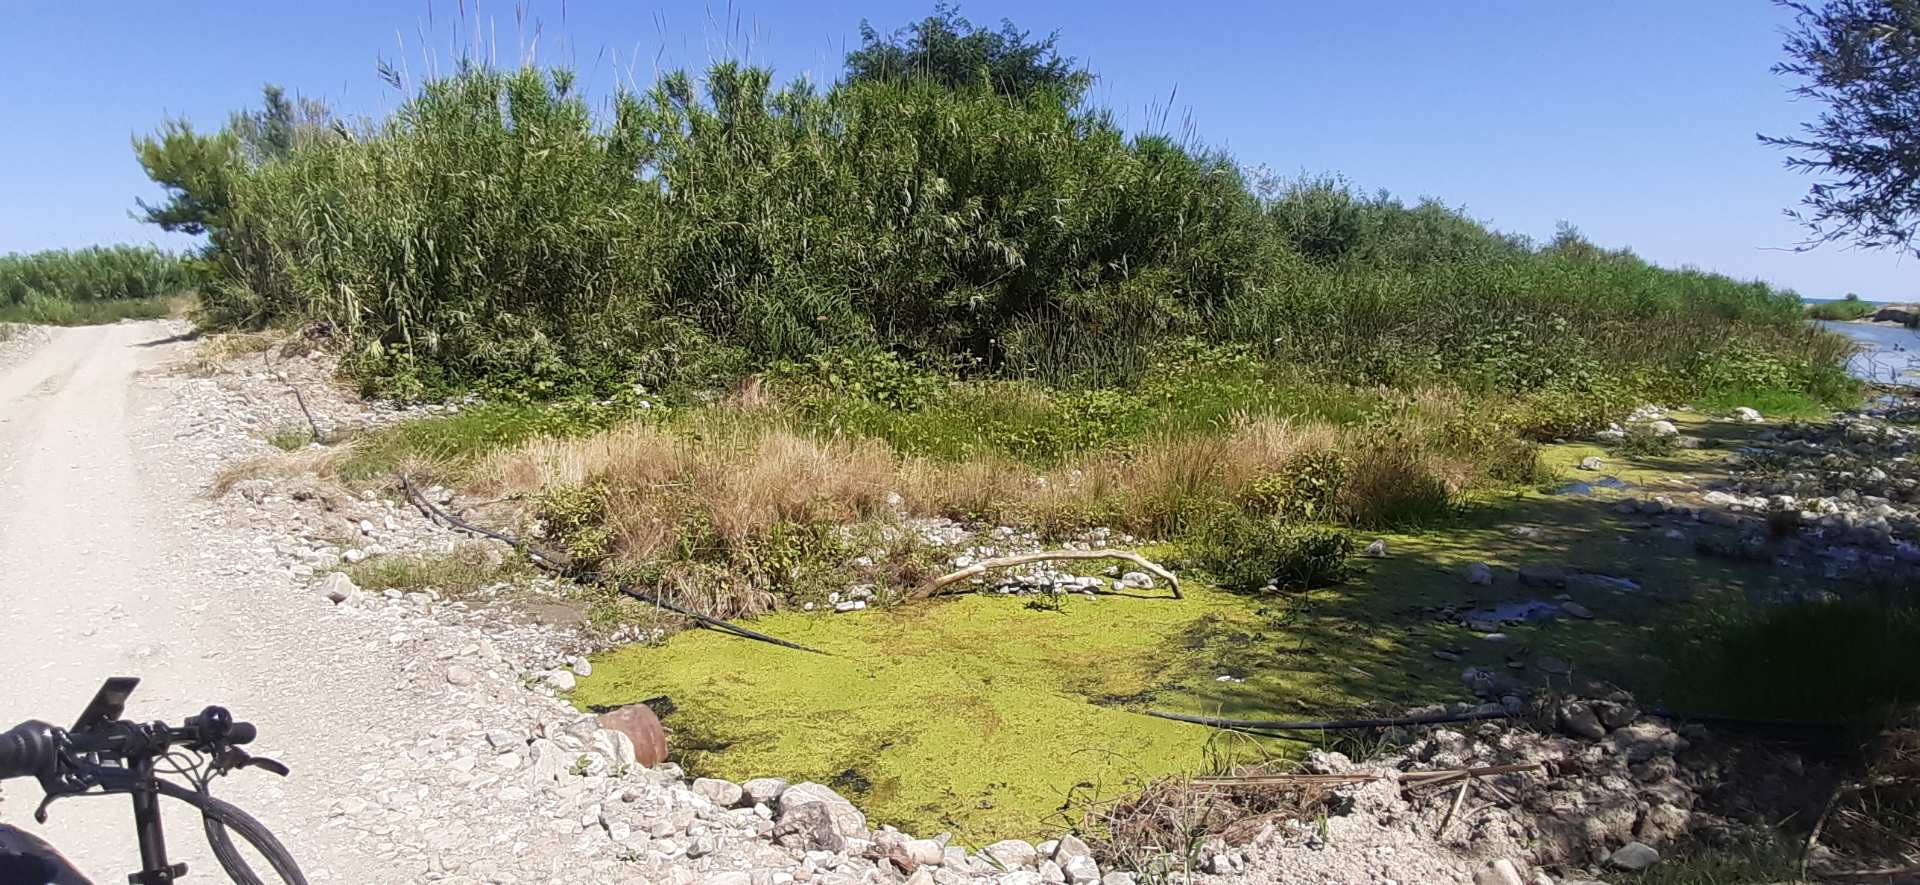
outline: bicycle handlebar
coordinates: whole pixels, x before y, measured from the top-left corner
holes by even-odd
[[[257,730],[252,723],[235,721],[224,707],[208,706],[199,715],[187,717],[182,726],[176,727],[160,722],[144,725],[123,721],[103,723],[83,732],[71,732],[38,720],[26,721],[0,734],[0,781],[27,776],[44,778],[60,771],[62,749],[123,759],[134,756],[158,756],[175,744],[201,749],[248,744],[257,737]]]
[[[0,734],[0,780],[31,776],[36,777],[51,773],[58,764],[58,752],[61,731],[47,723],[36,720],[30,720]]]

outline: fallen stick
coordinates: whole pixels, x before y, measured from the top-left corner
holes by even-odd
[[[1363,772],[1332,774],[1279,774],[1193,778],[1191,783],[1198,786],[1241,786],[1334,785],[1369,782],[1394,777],[1405,786],[1433,786],[1471,778],[1540,771],[1543,765],[1531,763],[1456,769],[1404,772],[1393,775],[1371,772]]]
[[[1198,716],[1158,711],[1147,711],[1146,715],[1169,720],[1226,729],[1256,731],[1310,731],[1376,728],[1514,718],[1514,714],[1503,711],[1422,714],[1414,716],[1362,719],[1315,721],[1289,721],[1245,720]]]
[[[805,652],[830,656],[830,653],[739,626],[668,602],[653,594],[593,572],[574,576],[579,580],[603,586],[695,621],[702,626],[744,638]],[[568,573],[572,568],[572,559],[547,551],[509,535],[465,522],[434,505],[418,492],[409,475],[402,473],[400,479],[407,498],[432,521],[443,521],[454,527],[506,543],[525,554],[538,566],[556,573]]]
[[[992,569],[1010,567],[1046,561],[1118,559],[1133,563],[1167,581],[1175,599],[1183,598],[1178,577],[1171,571],[1133,552],[1116,550],[1052,550],[994,558],[981,561],[949,574],[934,579],[915,592],[914,598],[923,599],[936,594],[943,588],[954,583],[976,577]]]
[[[1471,783],[1471,779],[1463,779],[1453,801],[1434,834],[1434,840],[1439,840],[1444,836],[1452,820],[1459,810],[1466,796],[1469,787]]]

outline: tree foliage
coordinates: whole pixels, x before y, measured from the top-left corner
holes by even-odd
[[[1787,212],[1810,230],[1809,244],[1843,241],[1870,248],[1915,249],[1915,234],[1920,231],[1920,0],[1832,0],[1824,5],[1778,0],[1795,15],[1783,47],[1790,58],[1774,67],[1775,72],[1800,80],[1792,93],[1824,106],[1817,118],[1805,124],[1798,136],[1759,136],[1762,142],[1791,151],[1787,166],[1816,177],[1800,209]]]
[[[942,1],[928,17],[890,34],[881,34],[865,21],[861,22],[862,48],[847,55],[846,64],[848,81],[883,80],[907,77],[926,78],[949,88],[966,88],[984,83],[1001,95],[1023,95],[1041,90],[1055,91],[1071,105],[1079,100],[1093,80],[1091,75],[1057,52],[1058,31],[1036,40],[1004,18],[998,31],[976,26],[959,14],[958,7]]]

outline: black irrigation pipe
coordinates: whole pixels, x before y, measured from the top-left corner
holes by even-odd
[[[1245,720],[1198,716],[1150,710],[1146,715],[1168,720],[1234,730],[1251,731],[1309,731],[1350,730],[1514,718],[1514,714],[1503,711],[1485,711],[1462,713],[1442,713],[1400,717],[1319,721],[1279,721]]]
[[[294,384],[291,379],[277,372],[271,359],[272,347],[261,354],[269,374],[280,375],[280,379],[291,391],[309,426],[313,442],[325,444],[326,440],[298,385]]]
[[[705,627],[748,639],[809,653],[831,656],[828,652],[762,633],[670,603],[653,594],[597,573],[574,575],[577,579],[608,587],[629,596],[690,619]],[[431,520],[443,522],[458,529],[503,542],[526,554],[539,566],[555,573],[570,573],[573,564],[570,558],[546,551],[509,535],[464,521],[432,504],[418,490],[407,473],[400,473],[400,480],[409,500]]]
[[[1523,718],[1528,714],[1503,711],[1479,711],[1460,713],[1439,713],[1400,717],[1318,721],[1279,721],[1231,719],[1191,715],[1149,710],[1145,715],[1168,720],[1252,733],[1299,731],[1336,731]],[[1643,708],[1642,713],[1664,719],[1746,728],[1816,730],[1845,730],[1848,726],[1843,723],[1797,720],[1770,720],[1711,715],[1683,714],[1660,708]]]

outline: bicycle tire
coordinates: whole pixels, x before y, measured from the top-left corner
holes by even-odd
[[[202,813],[203,823],[209,844],[228,877],[238,885],[265,885],[238,851],[227,831],[236,831],[266,860],[285,885],[308,885],[292,856],[272,833],[261,823],[239,807],[200,791],[188,789],[168,781],[155,779],[159,794],[196,806]]]

